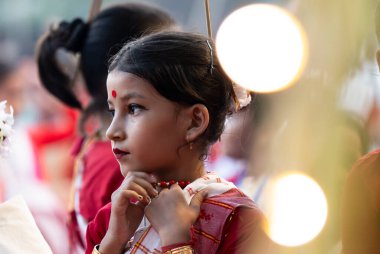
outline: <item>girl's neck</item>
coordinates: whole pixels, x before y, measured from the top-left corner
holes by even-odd
[[[155,174],[159,181],[168,181],[172,180],[177,181],[189,181],[191,182],[195,180],[205,174],[204,162],[198,159],[195,161],[190,162],[192,163],[182,163],[184,164],[171,170],[163,170]]]

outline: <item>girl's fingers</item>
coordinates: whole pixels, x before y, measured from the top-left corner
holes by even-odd
[[[138,193],[136,191],[130,190],[120,190],[118,196],[121,198],[118,198],[114,201],[120,206],[125,206],[130,204],[130,200],[132,199],[139,200],[143,200],[143,196],[142,196]]]
[[[142,199],[143,198],[142,195],[141,196],[138,192],[131,190],[123,190],[121,193],[122,197],[126,199],[129,199],[134,198],[138,200]]]
[[[152,183],[140,178],[141,179],[136,179],[135,182],[136,183],[145,189],[149,196],[153,198],[157,196],[158,195],[158,191],[153,187]]]
[[[205,188],[194,195],[189,205],[196,213],[198,215],[200,211],[200,207],[204,200],[207,199],[208,195],[208,188]]]
[[[172,185],[171,184],[170,189],[176,189],[180,191],[182,191],[182,188],[177,184],[179,183],[176,183]]]
[[[142,201],[148,202],[150,199],[149,195],[146,189],[137,182],[132,182],[129,187],[129,189],[135,191],[139,196],[137,201],[144,202]]]
[[[128,173],[121,186],[120,185],[120,189],[130,189],[132,184],[132,183],[136,183],[145,189],[146,191],[149,195],[145,195],[147,196],[154,197],[158,195],[158,194],[157,190],[153,187],[153,183],[156,183],[156,177],[151,174],[148,174],[144,172],[131,172],[129,173]]]
[[[142,201],[146,203],[150,202],[150,198],[156,197],[159,193],[153,188],[152,184],[148,182],[144,179],[136,177],[132,178],[134,179],[130,179],[130,181],[122,186],[120,188],[121,191],[126,190],[132,190],[139,194],[139,195],[144,198],[138,200],[134,200],[137,201],[132,203],[135,203],[138,201]]]

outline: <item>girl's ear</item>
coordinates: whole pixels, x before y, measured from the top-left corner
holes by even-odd
[[[186,141],[188,142],[192,142],[194,141],[205,131],[209,124],[209,113],[207,108],[202,104],[196,104],[186,109],[189,121],[189,124],[187,128],[186,135]]]

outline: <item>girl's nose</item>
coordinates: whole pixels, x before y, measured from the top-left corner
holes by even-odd
[[[125,132],[122,126],[116,118],[114,118],[111,123],[106,132],[106,135],[109,140],[113,140],[113,141],[125,139]]]

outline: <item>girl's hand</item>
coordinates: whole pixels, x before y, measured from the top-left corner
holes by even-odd
[[[157,197],[153,199],[150,204],[145,207],[145,214],[155,230],[157,231],[160,237],[162,246],[178,243],[188,242],[191,240],[190,231],[191,227],[199,216],[200,208],[203,201],[207,196],[207,188],[195,194],[189,206],[185,199],[181,188],[176,184],[169,189],[163,189]]]
[[[156,182],[155,177],[143,172],[129,172],[119,188],[113,193],[111,198],[112,202],[111,215],[108,230],[100,245],[100,253],[121,253],[127,243],[137,229],[144,215],[144,209],[151,199],[159,195],[151,184]]]

